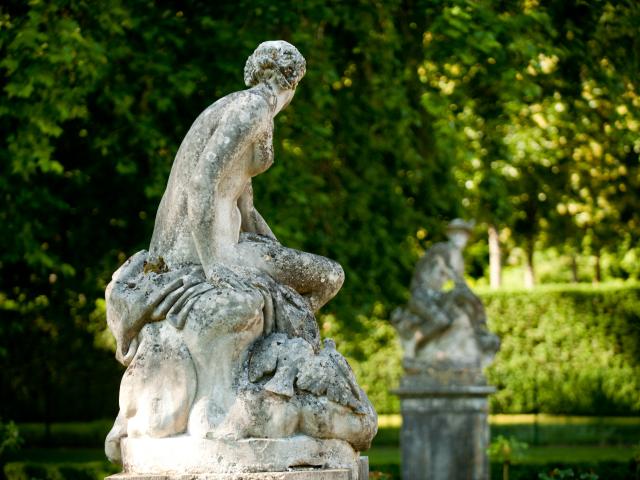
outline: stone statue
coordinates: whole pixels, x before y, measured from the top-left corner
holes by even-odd
[[[322,346],[314,313],[339,292],[345,277],[341,266],[333,260],[282,246],[254,206],[251,179],[267,170],[273,162],[273,119],[291,100],[307,66],[297,48],[283,41],[263,42],[247,60],[244,74],[248,89],[227,95],[204,110],[190,128],[177,153],[157,214],[149,251],[137,252],[115,272],[106,292],[107,321],[117,343],[116,358],[127,367],[120,389],[120,412],[105,442],[108,459],[123,464],[126,473],[213,473],[282,471],[298,467],[348,468],[356,473],[359,450],[367,449],[377,430],[377,416],[364,391],[358,385],[351,368],[329,339]]]
[[[482,370],[491,362],[499,347],[499,338],[487,330],[485,310],[481,301],[471,290],[464,279],[464,263],[462,252],[470,236],[473,224],[456,218],[447,226],[448,241],[433,245],[417,263],[410,287],[411,297],[407,305],[392,312],[391,321],[398,332],[404,351],[403,362],[405,373],[395,393],[400,397],[403,420],[400,436],[402,449],[402,478],[408,480],[445,480],[459,478],[484,480],[489,478],[489,464],[487,454],[489,435],[488,412],[488,396],[496,390],[488,384]]]
[[[410,287],[411,297],[407,305],[394,311],[391,319],[399,333],[405,356],[404,364],[408,371],[419,371],[424,367],[439,370],[454,370],[479,371],[491,362],[499,347],[499,338],[487,330],[485,310],[481,301],[471,290],[464,279],[464,261],[462,253],[471,233],[473,223],[455,219],[447,226],[448,241],[434,244],[417,263]]]

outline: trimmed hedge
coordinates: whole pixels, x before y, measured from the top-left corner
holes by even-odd
[[[533,290],[504,290],[479,292],[487,311],[490,329],[502,338],[502,348],[487,372],[489,381],[499,389],[491,398],[491,413],[538,413],[605,416],[610,415],[639,415],[640,408],[640,284],[618,284],[606,286],[578,285],[562,285],[540,286]],[[390,392],[401,378],[400,348],[387,327],[381,326],[378,318],[369,321],[372,332],[366,349],[358,348],[363,339],[359,336],[339,336],[338,348],[346,354],[379,413],[399,413],[399,402]],[[388,343],[373,345],[373,338],[383,337]],[[350,353],[364,349],[360,356]]]
[[[640,424],[620,425],[608,423],[606,418],[601,418],[599,422],[579,425],[573,424],[545,424],[541,425],[529,424],[513,424],[507,425],[491,424],[491,437],[495,438],[501,435],[507,438],[511,437],[530,445],[632,445],[640,442]]]
[[[105,419],[107,420],[97,420],[89,422],[75,422],[53,423],[50,425],[48,433],[44,423],[23,423],[19,424],[19,431],[20,435],[28,446],[46,446],[50,448],[57,447],[92,447],[96,446],[101,447],[104,443],[107,434],[113,425],[113,420]]]
[[[627,415],[640,413],[640,285],[626,286],[560,286],[540,287],[532,291],[501,291],[481,294],[489,319],[490,328],[502,338],[502,347],[488,373],[489,381],[499,389],[491,399],[491,410],[497,413],[540,412],[558,414],[587,415]]]

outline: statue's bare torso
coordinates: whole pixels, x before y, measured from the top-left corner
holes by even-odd
[[[221,268],[239,266],[257,269],[269,274],[277,281],[293,288],[308,299],[313,310],[317,310],[336,294],[344,280],[344,273],[338,263],[324,257],[284,247],[278,243],[270,228],[254,207],[251,178],[267,170],[273,164],[273,117],[277,109],[278,97],[262,84],[251,89],[231,94],[217,101],[200,114],[185,137],[176,156],[165,192],[158,210],[150,248],[150,257],[156,261],[161,257],[170,270],[192,264],[203,267],[206,278],[214,282]],[[252,241],[240,241],[240,231],[259,235]]]
[[[151,257],[156,258],[161,255],[169,268],[178,267],[189,264],[202,265],[208,275],[213,263],[228,264],[237,256],[233,250],[238,243],[241,226],[248,226],[253,212],[240,209],[253,210],[252,199],[242,197],[251,196],[250,182],[252,177],[266,170],[273,162],[272,140],[273,120],[268,98],[257,89],[253,88],[226,96],[211,105],[196,119],[182,143],[174,161],[166,190],[159,207],[150,248]],[[243,214],[248,217],[243,224]]]

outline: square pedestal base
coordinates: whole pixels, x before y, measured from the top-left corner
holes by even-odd
[[[164,475],[144,474],[122,473],[107,477],[105,480],[351,480],[351,471],[347,469],[332,469],[328,470],[302,470],[283,472],[240,473],[200,474],[170,474]]]

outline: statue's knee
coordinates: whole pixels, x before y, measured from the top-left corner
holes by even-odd
[[[229,289],[223,290],[215,289],[200,295],[195,302],[189,314],[185,331],[188,341],[192,340],[197,343],[205,335],[214,337],[223,333],[235,332],[250,329],[262,318],[261,314],[264,304],[264,299],[258,290],[250,291],[236,291]],[[195,338],[191,337],[192,332],[196,334]]]
[[[343,269],[339,263],[331,260],[329,262],[328,276],[329,282],[333,287],[334,292],[338,293],[337,292],[342,286],[344,282],[345,278],[345,274]]]

